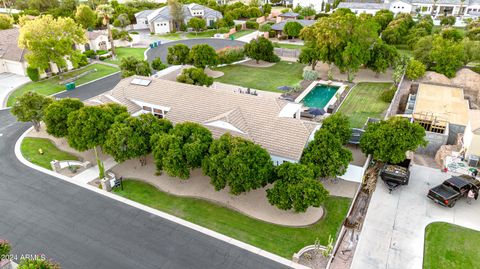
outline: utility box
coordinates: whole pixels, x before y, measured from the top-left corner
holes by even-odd
[[[65,83],[66,89],[67,91],[72,90],[74,90],[76,86],[75,83],[76,82],[71,82],[66,84]]]

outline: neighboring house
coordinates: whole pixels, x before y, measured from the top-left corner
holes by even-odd
[[[0,14],[19,14],[20,12],[20,10],[8,8],[0,8]]]
[[[118,103],[126,106],[130,114],[135,116],[145,113],[151,113],[161,118],[166,118],[175,124],[185,122],[193,122],[198,123],[210,130],[215,138],[227,133],[248,139],[260,145],[268,151],[273,161],[276,165],[286,162],[298,162],[306,145],[313,139],[314,134],[321,126],[317,123],[300,119],[301,104],[293,103],[271,97],[236,93],[228,91],[180,83],[173,81],[143,77],[131,77],[122,80],[113,90],[85,101],[87,105],[96,105],[106,103]]]
[[[282,21],[273,25],[272,24],[271,30],[274,30],[276,33],[277,37],[283,36],[283,31],[286,23],[290,21],[294,21],[299,23],[304,27],[310,26],[311,25],[315,23],[315,20],[285,20],[283,21]]]
[[[91,50],[96,51],[100,50],[107,51],[111,49],[111,45],[108,39],[108,35],[107,31],[101,30],[97,30],[99,31],[87,31],[86,33],[88,41],[88,43],[86,44],[80,45],[76,45],[76,48],[83,52],[87,50]]]
[[[424,15],[429,15],[433,14],[435,16],[451,15],[456,16],[468,16],[477,14],[480,10],[480,0],[439,0],[435,1],[431,0],[398,0],[392,1],[386,0],[380,3],[376,2],[341,2],[337,8],[348,8],[357,14],[366,13],[373,14],[382,9],[387,9],[396,14],[399,13],[408,13],[415,12]]]
[[[135,30],[136,29],[149,29],[153,33],[159,34],[168,33],[172,31],[175,27],[174,22],[170,14],[170,10],[168,6],[166,6],[155,10],[146,10],[135,14],[136,19],[137,23],[133,26]],[[223,17],[220,12],[204,6],[193,3],[183,6],[184,18],[184,23],[187,24],[190,19],[194,17],[197,17],[205,20],[207,26],[213,26],[215,22]]]
[[[304,7],[313,6],[313,7],[319,14],[322,10],[322,4],[325,10],[325,5],[330,1],[318,0],[293,0],[293,7],[295,7],[299,6]]]
[[[0,73],[11,73],[26,76],[26,72],[27,64],[25,58],[26,50],[18,47],[19,29],[13,28],[14,29],[0,30]]]
[[[463,147],[465,151],[465,157],[468,161],[472,156],[476,157],[480,157],[480,110],[469,110],[469,121],[465,129],[463,140]]]

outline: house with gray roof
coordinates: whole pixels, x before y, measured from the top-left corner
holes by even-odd
[[[134,29],[149,29],[153,33],[159,34],[168,33],[172,31],[175,27],[174,22],[170,14],[170,10],[169,6],[165,6],[155,10],[147,10],[140,12],[135,15],[137,23],[134,25]],[[183,5],[184,20],[183,24],[187,24],[190,19],[194,17],[200,18],[206,21],[207,26],[213,26],[215,22],[223,17],[220,12],[204,6],[199,4],[191,3],[193,4]]]
[[[86,105],[95,105],[111,103],[116,103],[126,106],[130,114],[134,116],[146,113],[151,113],[161,118],[166,118],[174,124],[185,122],[195,122],[209,129],[216,139],[226,133],[250,140],[260,145],[268,151],[274,163],[279,164],[286,162],[299,162],[304,149],[313,138],[315,133],[320,127],[319,123],[300,119],[301,104],[289,102],[270,96],[260,96],[237,93],[230,91],[181,83],[157,78],[133,76],[122,80],[114,89],[86,101]]]
[[[272,24],[271,30],[273,30],[275,31],[277,36],[282,36],[284,35],[283,32],[285,26],[287,22],[296,22],[300,23],[303,27],[306,27],[311,25],[315,23],[315,20],[283,20],[279,22],[273,25]]]
[[[26,50],[18,47],[19,28],[12,28],[14,29],[0,30],[0,73],[11,73],[20,75],[25,76],[27,64],[25,58]]]

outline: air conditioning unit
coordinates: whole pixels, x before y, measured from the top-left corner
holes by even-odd
[[[470,155],[469,157],[468,164],[469,166],[474,167],[478,167],[479,161],[480,161],[480,157],[475,155]]]

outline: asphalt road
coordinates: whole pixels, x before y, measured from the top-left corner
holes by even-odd
[[[0,238],[9,240],[13,246],[12,254],[18,258],[24,255],[44,254],[61,264],[63,268],[110,268],[115,269],[160,268],[164,269],[171,268],[206,268],[211,269],[242,268],[269,269],[288,268],[270,260],[140,210],[56,178],[26,167],[17,160],[14,153],[14,145],[19,136],[31,125],[17,122],[8,110],[1,110],[0,118]],[[110,89],[119,80],[118,76],[114,76],[79,88],[74,91],[62,93],[60,97],[70,96],[88,98]]]
[[[174,41],[169,42],[162,44],[158,47],[151,49],[147,51],[147,61],[151,61],[159,56],[163,63],[167,63],[168,48],[177,44],[184,44],[190,47],[199,44],[207,44],[211,46],[216,50],[218,50],[229,46],[232,47],[242,47],[246,44],[241,41],[225,39],[201,38],[197,39],[190,39]]]

